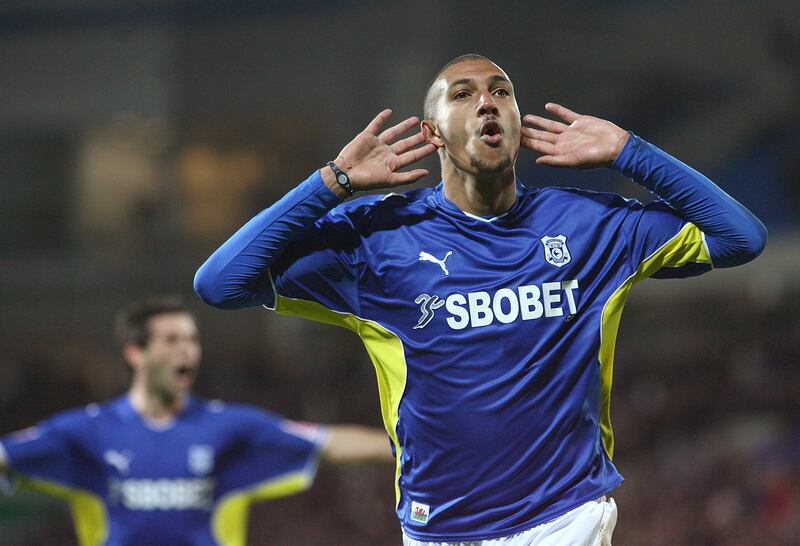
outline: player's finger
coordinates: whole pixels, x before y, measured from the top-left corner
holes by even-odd
[[[526,127],[522,127],[521,132],[524,137],[536,140],[540,140],[551,143],[555,143],[557,140],[556,134],[550,132],[544,131],[539,130]]]
[[[378,114],[369,124],[366,128],[365,131],[373,135],[377,135],[381,127],[386,120],[388,120],[392,113],[392,109],[385,109]]]
[[[411,149],[424,141],[425,139],[424,135],[420,132],[419,133],[401,140],[392,145],[391,148],[394,153],[399,155]]]
[[[398,156],[398,168],[408,165],[432,154],[436,149],[435,145],[429,143],[421,147],[409,151]]]
[[[419,123],[419,119],[415,115],[387,129],[380,134],[378,138],[385,143],[390,143],[399,136],[415,126]]]
[[[577,119],[580,115],[573,111],[563,106],[556,103],[547,103],[544,108],[549,112],[554,114],[571,124],[571,123]]]
[[[558,155],[546,155],[536,159],[536,163],[540,165],[545,165],[555,167],[560,167],[571,166],[570,161],[568,156]]]
[[[535,115],[529,114],[523,117],[523,122],[529,125],[532,125],[544,130],[554,133],[562,133],[568,126],[563,123],[545,118]]]
[[[523,137],[521,141],[522,145],[536,152],[541,153],[547,155],[552,155],[556,153],[556,148],[554,144],[540,140],[529,138]]]
[[[408,184],[415,182],[424,177],[429,175],[429,171],[425,169],[416,169],[408,172],[395,172],[389,177],[389,181],[392,186]]]

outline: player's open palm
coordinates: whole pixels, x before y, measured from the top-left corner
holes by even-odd
[[[522,126],[521,137],[521,145],[544,155],[536,159],[537,164],[561,167],[569,167],[581,169],[588,169],[609,166],[618,156],[627,141],[629,134],[624,130],[608,121],[591,116],[578,114],[558,104],[548,103],[544,108],[549,112],[561,118],[564,122],[557,121],[530,114],[523,116],[523,122],[535,128]]]
[[[396,140],[405,132],[419,124],[418,117],[411,117],[381,132],[380,129],[392,114],[391,110],[387,109],[378,114],[366,128],[344,147],[335,161],[339,167],[347,172],[353,189],[357,191],[392,187],[412,183],[429,174],[426,169],[417,169],[401,172],[403,168],[433,153],[436,148],[431,143],[417,148],[425,139],[420,132],[400,140]]]

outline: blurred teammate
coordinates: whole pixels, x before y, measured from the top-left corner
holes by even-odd
[[[11,470],[22,483],[68,499],[80,545],[245,545],[247,518],[250,502],[298,493],[311,485],[320,458],[336,463],[393,460],[385,432],[360,426],[323,426],[294,422],[255,407],[197,399],[190,394],[200,360],[201,348],[194,318],[180,300],[162,297],[135,304],[118,315],[117,330],[125,360],[133,370],[129,393],[106,403],[60,413],[29,429],[0,438],[0,470]]]
[[[262,304],[277,311],[343,326],[360,335],[376,367],[385,426],[397,448],[397,508],[406,544],[442,543],[533,544],[607,544],[616,522],[616,506],[606,495],[623,481],[612,461],[614,444],[609,412],[614,346],[622,309],[632,284],[649,276],[680,277],[744,263],[759,255],[765,243],[766,229],[753,215],[705,177],[640,138],[604,120],[576,113],[553,103],[545,107],[562,121],[520,114],[511,81],[503,70],[484,57],[468,54],[445,65],[427,89],[421,132],[402,140],[398,137],[419,123],[414,117],[381,131],[391,112],[383,110],[336,158],[242,228],[207,260],[197,273],[194,286],[204,301],[226,309]],[[578,168],[610,167],[652,191],[659,199],[647,205],[612,194],[558,188],[528,189],[515,178],[514,166],[521,146],[541,153],[538,164]],[[427,170],[400,170],[437,150],[444,180],[434,188],[363,198],[341,205],[355,191],[399,186],[423,178]]]

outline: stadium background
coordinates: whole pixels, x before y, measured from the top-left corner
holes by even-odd
[[[22,428],[56,411],[113,396],[123,390],[127,376],[111,341],[111,317],[122,304],[151,293],[179,293],[195,305],[206,350],[197,392],[204,396],[255,403],[297,419],[380,425],[373,369],[357,339],[348,332],[254,310],[225,313],[200,305],[190,286],[195,268],[234,229],[334,155],[381,107],[394,107],[397,118],[420,113],[425,84],[440,65],[461,52],[479,52],[494,58],[514,79],[522,110],[538,113],[547,99],[617,122],[708,174],[763,219],[771,231],[767,251],[756,263],[689,281],[646,281],[634,291],[621,325],[612,406],[618,464],[628,481],[615,493],[621,512],[615,545],[800,544],[800,320],[797,314],[800,272],[800,3],[790,1],[544,2],[464,2],[187,1],[5,0],[0,11],[0,433]],[[400,534],[393,510],[392,469],[379,467],[322,468],[314,489],[302,495],[256,506],[251,517],[250,544],[398,544]],[[0,498],[0,544],[70,544],[75,542],[65,507],[37,494]],[[537,185],[575,185],[648,198],[630,183],[607,171],[580,173],[533,167],[533,154],[523,153],[518,164],[520,177]]]

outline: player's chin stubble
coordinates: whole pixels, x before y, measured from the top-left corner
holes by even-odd
[[[498,174],[509,169],[511,165],[511,158],[508,156],[504,156],[495,163],[491,163],[472,157],[470,161],[472,168],[481,173],[486,174]]]

